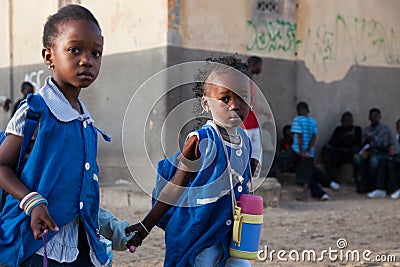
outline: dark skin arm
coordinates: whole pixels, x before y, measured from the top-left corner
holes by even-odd
[[[293,133],[298,136],[298,141],[300,154],[302,157],[303,158],[308,158],[309,156],[310,151],[315,144],[316,140],[316,136],[317,135],[313,134],[309,144],[305,152],[304,153],[300,152],[303,151],[303,146],[302,148],[303,140],[302,134],[298,133]]]
[[[25,196],[32,191],[26,187],[17,176],[14,171],[14,167],[17,165],[22,141],[22,137],[10,134],[0,147],[0,187],[17,199],[21,201]],[[48,212],[46,204],[40,204],[31,211],[31,227],[35,239],[37,240],[41,239],[41,232],[48,232],[49,230],[58,231],[58,228]]]
[[[309,157],[310,150],[314,147],[316,140],[316,134],[313,134],[309,144],[304,154],[304,156]]]
[[[297,135],[298,139],[298,143],[300,154],[303,155],[302,151],[303,151],[302,145],[303,143],[302,134],[298,133],[294,133],[294,135]]]
[[[180,197],[184,191],[192,176],[196,173],[189,171],[194,169],[192,168],[188,167],[180,162],[178,169],[173,179],[165,186],[160,195],[154,206],[142,221],[147,230],[151,231],[151,230],[156,224]],[[137,246],[141,246],[142,240],[146,238],[148,234],[141,224],[137,223],[125,229],[127,235],[133,231],[137,231],[137,233],[133,238],[128,241],[127,245],[128,249],[131,245]],[[255,159],[251,159],[251,169],[253,176],[259,162]],[[186,155],[185,158],[190,160],[194,160],[197,158],[191,156]],[[194,140],[190,138],[187,143],[189,143]],[[197,137],[193,138],[197,140]],[[193,153],[188,153],[190,155]],[[194,149],[197,150],[197,147]]]
[[[179,198],[183,192],[185,188],[193,174],[193,173],[185,171],[180,168],[178,168],[174,178],[165,186],[153,208],[149,212],[146,216],[142,221],[145,227],[150,231],[162,217],[173,205],[166,203],[175,203]],[[148,234],[141,224],[137,223],[125,229],[126,235],[134,231],[138,232],[132,239],[128,241],[127,246],[128,247],[132,245],[136,246],[140,246],[143,239],[147,237]],[[178,185],[179,187],[175,186]]]
[[[145,227],[150,231],[162,217],[172,206],[172,205],[165,203],[175,203],[179,198],[183,192],[190,179],[195,173],[183,171],[179,168],[174,178],[165,186],[153,208],[149,212],[146,216],[142,221]],[[127,235],[131,232],[135,231],[139,232],[133,238],[128,241],[127,246],[128,247],[132,245],[137,246],[141,246],[142,240],[146,238],[148,234],[144,228],[139,223],[129,226],[125,231]],[[256,167],[258,165],[258,161],[256,159],[252,159]],[[176,187],[175,185],[179,185],[181,187]],[[253,175],[255,173],[252,171]]]

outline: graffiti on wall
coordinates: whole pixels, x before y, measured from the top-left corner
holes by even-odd
[[[291,22],[280,20],[270,21],[263,19],[258,23],[251,20],[247,21],[251,36],[249,42],[247,46],[247,51],[255,51],[253,50],[272,52],[278,51],[289,52],[297,52],[297,46],[301,44],[301,40],[296,39],[296,34],[297,24]]]
[[[41,75],[44,74],[44,70],[40,70],[38,71],[32,72],[25,74],[24,82],[25,81],[29,81],[34,87],[35,91],[37,91],[42,87],[41,80]]]
[[[347,19],[338,13],[335,20],[335,24],[330,27],[324,24],[308,29],[304,40],[298,39],[296,35],[297,24],[292,22],[279,20],[271,21],[263,19],[256,23],[251,20],[247,21],[250,38],[247,47],[247,51],[260,51],[268,53],[279,51],[296,55],[300,52],[299,56],[326,70],[330,64],[349,56],[355,65],[369,62],[382,61],[389,65],[400,65],[400,32],[391,27],[387,27],[381,22],[374,19],[361,19],[356,17],[352,19]]]

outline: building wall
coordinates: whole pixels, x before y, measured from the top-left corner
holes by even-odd
[[[400,110],[396,102],[400,92],[397,88],[400,71],[400,20],[397,15],[400,8],[397,0],[386,0],[378,2],[373,0],[358,1],[298,0],[238,1],[204,1],[200,4],[189,1],[179,1],[182,12],[179,30],[174,29],[174,34],[180,33],[180,42],[171,44],[179,47],[169,59],[169,63],[184,60],[186,55],[178,50],[194,51],[188,54],[197,54],[202,50],[204,56],[221,53],[237,53],[244,58],[251,55],[258,55],[264,59],[264,71],[255,79],[269,102],[275,117],[278,134],[286,123],[290,123],[295,114],[295,106],[298,101],[307,101],[311,108],[311,115],[317,119],[320,131],[317,147],[325,143],[336,125],[340,123],[341,114],[348,110],[354,113],[355,123],[365,127],[368,123],[368,112],[371,107],[379,107],[383,113],[383,123],[389,124],[394,132],[394,123],[400,116]],[[224,16],[227,12],[232,15]]]
[[[298,14],[298,32],[297,37],[300,41],[298,50],[299,60],[303,60],[317,81],[331,82],[343,79],[353,65],[396,68],[400,67],[400,20],[398,16],[400,6],[396,0],[387,0],[379,2],[373,0],[355,1],[324,1],[300,0]]]
[[[397,85],[400,78],[400,20],[398,16],[400,7],[397,0],[381,0],[378,5],[376,0],[333,1],[327,0],[208,0],[196,1],[190,0],[126,1],[118,0],[96,1],[92,0],[38,1],[9,0],[0,2],[0,24],[6,30],[0,32],[0,93],[16,99],[20,97],[19,86],[23,80],[31,80],[37,89],[43,85],[44,78],[50,74],[41,60],[41,46],[42,29],[47,16],[56,12],[60,3],[79,3],[89,8],[99,20],[105,40],[104,57],[99,77],[93,85],[82,91],[81,97],[95,119],[97,126],[112,136],[112,143],[99,142],[99,160],[103,181],[110,182],[130,176],[123,154],[123,133],[124,119],[132,96],[148,78],[167,67],[194,60],[203,60],[208,57],[237,53],[244,60],[251,55],[257,55],[263,58],[263,72],[254,79],[271,107],[279,136],[282,128],[295,116],[295,106],[298,101],[307,101],[311,108],[311,115],[317,120],[319,127],[318,149],[326,142],[343,112],[348,110],[354,113],[356,123],[365,127],[368,123],[368,110],[372,107],[379,107],[383,112],[383,122],[394,128],[394,123],[400,116],[400,110],[396,101],[400,95]],[[138,117],[124,124],[129,126],[128,146],[134,149],[129,152],[135,169],[140,169],[139,175],[153,176],[155,162],[166,154],[159,146],[160,137],[168,144],[176,140],[175,130],[170,134],[163,133],[160,128],[168,113],[178,104],[193,97],[189,84],[161,98],[152,110],[152,114],[141,114],[147,107],[145,101],[134,107]],[[149,96],[162,95],[170,89],[166,78],[165,84],[149,89]],[[0,111],[0,123],[5,127],[10,115]],[[142,151],[143,141],[136,138],[146,132],[147,151]],[[177,115],[176,119],[185,119],[184,113],[193,111],[192,107]],[[147,123],[142,130],[139,120],[146,115]],[[257,107],[259,114],[264,115],[265,108]]]

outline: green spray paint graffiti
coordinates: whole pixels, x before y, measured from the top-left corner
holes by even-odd
[[[297,24],[280,20],[272,21],[262,20],[256,23],[251,20],[247,22],[251,36],[247,48],[248,51],[263,51],[270,53],[281,51],[292,54],[302,50],[304,60],[310,60],[315,64],[322,67],[326,70],[329,64],[333,64],[336,61],[350,55],[356,65],[367,62],[371,62],[383,59],[388,65],[400,65],[400,33],[395,31],[395,29],[386,27],[380,22],[374,19],[363,19],[355,18],[350,21],[339,14],[336,17],[335,24],[330,28],[324,24],[317,27],[308,29],[306,39],[300,41],[296,36]]]
[[[252,35],[250,43],[247,46],[247,50],[251,51],[255,50],[272,52],[277,51],[289,52],[293,52],[297,51],[297,48],[301,41],[296,39],[296,32],[297,24],[289,22],[280,20],[273,21],[269,21],[262,19],[260,23],[255,24],[252,20],[246,21],[249,27]]]
[[[310,42],[310,37],[312,33],[311,29],[308,29],[307,34],[307,38],[304,44],[305,46],[304,58],[312,61],[316,65],[321,65],[326,72],[328,62],[333,61],[334,57],[333,56],[334,36],[335,36],[333,32],[329,31],[325,25],[322,25],[317,28],[315,35],[316,42],[312,45]]]

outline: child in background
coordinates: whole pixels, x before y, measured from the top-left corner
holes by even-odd
[[[182,150],[175,159],[177,168],[176,172],[171,180],[161,191],[153,207],[143,220],[127,229],[127,233],[138,231],[130,243],[138,246],[156,224],[160,226],[160,222],[164,222],[166,248],[164,266],[182,267],[191,266],[251,266],[247,260],[229,257],[228,249],[232,236],[233,217],[232,202],[232,189],[237,200],[241,194],[249,192],[247,185],[251,177],[250,168],[251,143],[249,139],[243,130],[239,127],[250,111],[251,88],[250,79],[238,70],[242,70],[242,64],[240,60],[234,57],[224,57],[210,60],[207,64],[206,69],[200,72],[201,83],[198,87],[197,96],[201,98],[204,110],[211,113],[213,120],[208,122],[200,129],[189,134]],[[225,149],[229,155],[233,178],[231,185]],[[165,165],[159,165],[158,175],[166,174]]]
[[[317,125],[314,119],[309,116],[309,109],[308,104],[304,102],[297,103],[297,115],[293,120],[291,126],[291,131],[293,134],[293,143],[288,153],[277,157],[276,162],[276,174],[279,180],[281,180],[281,174],[285,166],[293,164],[296,166],[296,182],[303,185],[303,191],[301,195],[296,198],[299,200],[307,200],[309,195],[309,186],[311,181],[314,165],[314,145],[316,140],[317,130]]]
[[[21,92],[23,96],[22,98],[17,101],[14,105],[13,112],[12,111],[12,116],[14,115],[20,104],[23,100],[25,100],[28,94],[32,94],[34,93],[34,89],[33,85],[29,82],[28,81],[24,81],[21,85]]]
[[[296,178],[297,182],[304,185],[302,197],[301,195],[297,200],[307,200],[309,193],[309,185],[311,180],[314,161],[314,145],[316,141],[317,131],[317,125],[314,119],[308,115],[310,111],[307,103],[303,102],[299,102],[297,106],[297,112],[298,116],[293,119],[291,127],[291,131],[293,134],[293,143],[291,147],[300,159],[299,163],[296,170]]]
[[[333,190],[339,190],[340,185],[335,182],[324,175],[322,171],[316,166],[315,159],[313,163],[311,177],[309,181],[309,189],[312,196],[323,201],[330,200],[329,195],[325,192],[321,186],[325,187],[329,187]],[[281,171],[296,172],[296,165],[298,162],[291,160],[294,153],[291,148],[293,144],[293,134],[291,131],[291,125],[285,125],[283,128],[283,136],[280,142],[279,147],[279,152],[276,157],[280,160]]]
[[[82,88],[90,86],[96,79],[99,73],[102,58],[103,40],[100,27],[96,19],[88,9],[78,5],[68,5],[49,17],[44,27],[42,56],[45,64],[52,70],[52,76],[47,78],[44,86],[37,94],[29,96],[10,121],[6,129],[7,138],[0,148],[0,185],[8,194],[6,198],[5,205],[0,214],[0,265],[15,266],[41,266],[48,259],[48,266],[102,266],[108,264],[109,258],[99,239],[100,232],[110,235],[120,233],[120,240],[115,244],[115,248],[120,246],[123,225],[129,225],[126,221],[118,225],[114,216],[99,208],[99,198],[98,167],[96,162],[98,133],[103,133],[93,125],[93,120],[84,105],[78,98]],[[34,136],[34,144],[24,167],[18,175],[14,172],[19,156],[27,111],[32,110],[40,116],[39,125]],[[45,236],[47,240],[47,254],[41,239]],[[109,137],[103,134],[104,138],[109,141]]]

